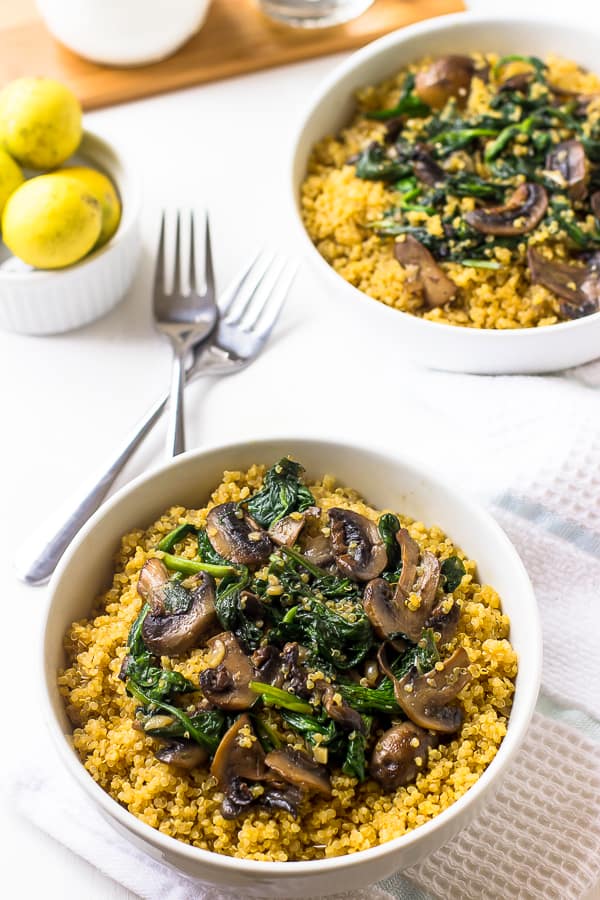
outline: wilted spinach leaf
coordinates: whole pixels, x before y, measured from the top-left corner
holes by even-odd
[[[247,508],[250,515],[264,528],[268,528],[285,516],[293,512],[302,512],[314,504],[315,500],[311,492],[300,480],[304,469],[300,464],[284,457],[266,472],[261,490],[247,501]]]
[[[349,736],[346,754],[342,767],[342,771],[348,776],[355,777],[362,783],[366,778],[366,765],[365,754],[367,746],[368,737],[373,719],[369,716],[363,716],[363,721],[365,728],[364,733],[356,731]]]
[[[452,556],[443,561],[440,568],[444,581],[444,590],[450,594],[459,586],[466,571],[464,564],[458,556]]]

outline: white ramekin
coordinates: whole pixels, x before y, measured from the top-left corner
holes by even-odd
[[[172,54],[201,27],[207,15],[211,0],[36,0],[39,11],[47,27],[58,40],[74,52],[97,63],[118,66],[136,66],[156,62]]]
[[[132,282],[140,256],[140,241],[139,224],[141,204],[141,194],[137,179],[117,150],[93,133],[86,131],[76,156],[68,162],[92,166],[106,173],[117,188],[122,203],[122,215],[117,231],[106,244],[77,263],[63,269],[53,270],[35,270],[14,260],[0,268],[0,328],[29,335],[44,335],[65,332],[82,326],[104,315],[122,299]],[[5,260],[8,253],[3,247]]]
[[[69,773],[118,832],[154,858],[167,863],[193,879],[238,891],[242,897],[294,898],[319,896],[359,889],[415,864],[453,837],[477,815],[493,795],[522,742],[537,700],[541,668],[541,632],[536,602],[528,576],[512,544],[491,517],[474,502],[405,459],[383,451],[346,445],[337,441],[289,437],[212,447],[184,454],[126,486],[93,516],[66,552],[51,580],[42,654],[42,710],[61,757]],[[478,563],[479,579],[496,587],[511,621],[510,638],[519,656],[519,674],[506,737],[488,768],[462,798],[431,821],[404,836],[356,854],[311,862],[270,863],[233,858],[192,847],[165,835],[138,820],[101,789],[83,767],[72,746],[70,725],[56,683],[57,672],[64,664],[63,637],[72,621],[89,615],[95,598],[110,581],[113,557],[122,534],[151,523],[162,511],[175,503],[198,508],[204,504],[225,470],[245,469],[255,462],[269,463],[289,453],[304,464],[309,478],[333,472],[342,483],[355,487],[375,506],[397,509],[426,523],[438,525]]]
[[[347,282],[323,259],[310,239],[302,222],[299,198],[311,149],[324,136],[336,133],[353,118],[355,92],[361,87],[379,82],[397,72],[408,63],[428,55],[477,51],[547,56],[554,53],[573,60],[594,71],[600,71],[598,60],[599,33],[589,22],[548,21],[517,16],[459,13],[427,20],[391,33],[359,50],[335,69],[310,100],[294,143],[290,175],[292,217],[305,252],[331,289],[344,298],[348,315],[361,315],[370,340],[376,340],[378,331],[385,329],[398,335],[398,351],[429,367],[452,371],[497,374],[551,372],[582,364],[600,356],[600,312],[577,320],[544,327],[502,330],[468,328],[432,322],[397,310],[373,299]]]

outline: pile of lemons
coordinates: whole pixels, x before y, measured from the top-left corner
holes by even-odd
[[[28,77],[15,80],[0,91],[0,210],[3,241],[14,255],[35,268],[54,269],[69,266],[106,242],[116,231],[121,215],[120,201],[114,186],[106,175],[94,169],[81,166],[59,168],[78,149],[82,136],[82,112],[78,100],[68,88],[53,79]],[[26,179],[21,167],[46,172]]]

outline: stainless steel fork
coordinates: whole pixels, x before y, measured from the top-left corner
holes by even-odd
[[[176,214],[173,273],[170,286],[166,280],[167,264],[165,212],[162,216],[154,283],[153,306],[155,327],[171,341],[173,355],[166,448],[168,457],[180,454],[185,450],[183,392],[185,380],[185,359],[191,347],[210,334],[216,323],[218,312],[215,300],[215,292],[208,213],[205,220],[204,261],[204,275],[202,279],[198,278],[195,257],[195,232],[193,210],[189,216],[189,240],[187,244],[187,255],[181,240],[181,213]]]
[[[296,265],[281,258],[260,254],[233,281],[219,300],[221,315],[217,329],[210,339],[193,348],[191,361],[186,371],[186,383],[204,375],[212,376],[233,374],[249,365],[262,351],[278,318],[296,274]],[[159,419],[168,402],[168,395],[152,407],[135,427],[106,470],[78,503],[57,530],[46,525],[37,536],[30,534],[15,556],[15,568],[19,579],[31,585],[40,585],[48,580],[70,542],[100,505],[121,470]]]

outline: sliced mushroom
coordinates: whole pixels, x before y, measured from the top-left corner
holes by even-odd
[[[216,778],[220,788],[227,791],[235,778],[244,781],[259,781],[265,778],[268,772],[265,766],[265,755],[259,740],[253,730],[250,719],[247,714],[240,715],[223,736],[215,753],[210,769],[211,774]]]
[[[526,92],[526,91],[533,80],[533,72],[529,71],[518,73],[508,78],[502,82],[498,88],[498,92]]]
[[[316,692],[320,695],[322,704],[329,717],[340,725],[344,730],[365,733],[365,728],[364,723],[361,715],[346,703],[337,690],[330,684],[320,679],[315,685]]]
[[[548,152],[545,163],[546,169],[550,171],[559,173],[570,198],[575,201],[583,200],[587,193],[588,164],[583,144],[578,140],[573,139],[559,143]]]
[[[493,235],[506,236],[524,234],[534,229],[539,223],[547,211],[548,200],[546,192],[543,186],[532,182],[526,182],[518,186],[503,206],[481,208],[466,213],[464,217],[468,224],[480,232]]]
[[[153,558],[146,561],[140,572],[137,587],[137,591],[144,601],[148,602],[154,607],[158,607],[163,601],[162,595],[164,587],[168,582],[170,577],[169,572],[159,558]]]
[[[186,588],[180,583],[169,583],[168,571],[159,560],[153,559],[148,561],[142,570],[138,584],[138,592],[151,604],[151,610],[145,617],[142,627],[142,637],[147,649],[158,655],[178,655],[200,644],[215,628],[217,621],[215,605],[215,584],[211,576],[203,572],[196,574],[186,581]],[[178,604],[184,600],[180,612],[170,610],[179,608],[169,603],[169,591],[176,592]],[[159,586],[159,577],[165,577],[165,581]]]
[[[209,757],[208,751],[203,747],[191,740],[177,740],[171,742],[160,748],[155,753],[156,758],[165,763],[182,769],[189,770],[203,766],[207,761]]]
[[[319,515],[320,509],[314,506],[309,508],[302,513],[294,513],[284,517],[269,528],[268,534],[272,541],[277,545],[291,547],[297,542],[300,534],[306,522],[308,516],[314,517]]]
[[[387,144],[394,142],[397,138],[403,127],[407,117],[403,115],[399,115],[387,120],[384,125],[384,139]]]
[[[422,101],[434,109],[441,109],[450,98],[455,98],[463,106],[467,98],[475,68],[473,60],[469,56],[461,55],[447,55],[435,60],[425,69],[417,73],[415,80],[415,92]]]
[[[249,709],[257,700],[257,694],[252,691],[248,684],[254,679],[254,670],[250,660],[242,650],[235,636],[230,632],[224,632],[211,638],[207,643],[216,665],[201,672],[199,679],[200,686],[206,698],[216,707],[232,711]]]
[[[415,161],[413,166],[414,172],[418,179],[428,185],[434,187],[441,185],[447,180],[447,174],[443,168],[437,163],[429,153],[424,145],[416,143],[413,157]]]
[[[400,547],[401,553],[402,568],[398,584],[398,588],[406,597],[413,586],[416,576],[416,572],[420,554],[419,546],[411,537],[407,529],[401,528],[396,534],[396,540]]]
[[[327,797],[331,796],[331,785],[328,773],[325,767],[317,763],[306,754],[300,751],[289,748],[282,750],[275,750],[268,753],[265,759],[265,764],[287,782],[302,788],[308,791],[317,793]]]
[[[257,797],[247,782],[257,782],[269,776],[265,764],[265,755],[259,740],[254,732],[248,714],[239,716],[223,737],[217,749],[209,771],[217,780],[219,786],[225,795],[222,805],[222,815],[228,819],[234,819],[244,809],[256,801]]]
[[[593,213],[596,219],[600,220],[600,190],[593,192],[590,198],[590,205]]]
[[[374,748],[370,764],[370,774],[386,791],[390,792],[402,786],[412,783],[423,769],[427,761],[429,749],[437,743],[436,738],[423,729],[410,722],[405,722],[389,729],[378,740]]]
[[[600,261],[594,258],[585,266],[577,266],[548,259],[531,246],[528,250],[528,262],[531,279],[533,283],[541,284],[561,298],[560,310],[563,315],[569,318],[578,318],[598,311],[600,304]]]
[[[303,698],[307,698],[311,695],[307,685],[308,674],[302,663],[307,651],[296,642],[289,642],[284,645],[281,656],[282,670],[284,678],[284,687],[292,693]]]
[[[251,660],[256,672],[257,680],[263,683],[267,683],[280,688],[283,686],[284,676],[282,669],[282,665],[281,654],[278,648],[271,644],[267,644],[256,649],[252,655]]]
[[[225,819],[232,820],[236,818],[248,807],[256,803],[257,797],[247,782],[239,778],[232,778],[226,790],[221,806],[221,813]]]
[[[363,596],[363,606],[377,636],[383,639],[394,636],[401,631],[397,606],[393,590],[388,582],[382,578],[377,578],[368,582],[365,588]]]
[[[332,562],[334,558],[330,538],[320,533],[316,535],[303,538],[303,544],[302,553],[309,561],[320,567],[325,566]]]
[[[556,85],[548,84],[548,88],[556,95],[560,102],[564,102],[567,100],[575,100],[577,105],[574,111],[578,114],[584,114],[587,110],[587,108],[591,102],[599,97],[600,93],[583,93],[579,91],[570,90]]]
[[[289,813],[294,817],[298,817],[298,808],[303,798],[303,792],[292,784],[287,783],[283,784],[269,784],[265,786],[265,790],[260,799],[260,805],[270,809],[278,809],[283,810]]]
[[[424,552],[421,559],[421,573],[416,582],[419,548],[406,529],[399,529],[395,537],[401,547],[402,569],[399,581],[394,592],[388,582],[380,578],[370,581],[366,586],[363,597],[364,609],[378,636],[382,638],[392,638],[400,634],[404,635],[413,642],[418,641],[426,624],[434,609],[437,589],[440,577],[440,564],[436,557],[429,551]],[[413,609],[407,602],[411,594],[419,596],[419,605]]]
[[[394,245],[394,254],[397,261],[404,266],[414,266],[417,270],[416,278],[422,291],[425,302],[431,308],[443,305],[453,299],[457,291],[457,286],[441,269],[428,249],[411,235],[404,235],[402,240],[397,240]]]
[[[376,524],[364,516],[347,509],[333,508],[329,510],[332,547],[338,569],[345,575],[357,581],[367,581],[378,576],[384,569],[387,564],[387,552]]]
[[[208,513],[206,529],[209,540],[214,549],[224,558],[236,564],[244,565],[255,568],[265,563],[273,549],[273,545],[267,533],[246,513],[235,502],[228,502],[215,507]]]
[[[395,697],[398,704],[409,718],[420,727],[443,733],[453,733],[461,727],[465,711],[456,699],[459,692],[472,679],[468,670],[469,660],[466,650],[461,646],[445,661],[440,669],[436,668],[419,676],[415,665],[400,679],[395,678],[388,665],[380,658],[380,665],[386,665],[386,674],[393,679]]]
[[[438,635],[437,641],[440,647],[452,640],[456,633],[460,617],[460,607],[456,600],[452,600],[450,608],[445,612],[444,607],[448,600],[444,598],[433,610],[430,616],[425,623],[425,628],[432,628],[434,632]]]

